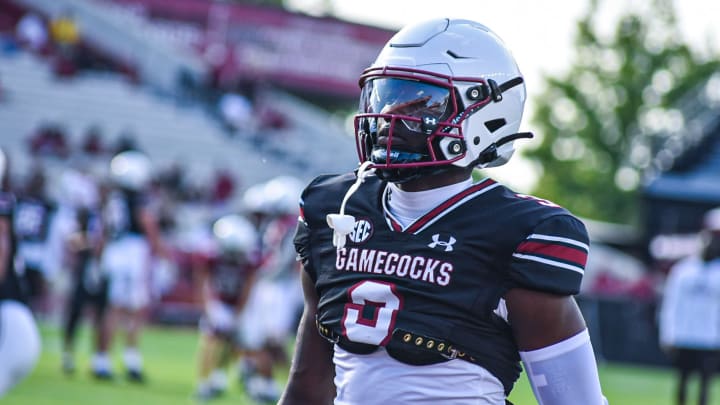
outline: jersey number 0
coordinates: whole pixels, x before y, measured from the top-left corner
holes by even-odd
[[[354,285],[348,290],[349,302],[345,306],[344,315],[342,320],[343,334],[350,340],[356,342],[377,345],[385,345],[390,339],[398,311],[402,308],[403,299],[397,292],[394,284],[377,281],[363,281]]]

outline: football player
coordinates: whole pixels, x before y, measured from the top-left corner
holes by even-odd
[[[144,382],[143,365],[142,356],[139,349],[139,341],[147,310],[151,300],[150,271],[154,258],[171,259],[169,252],[161,236],[157,215],[152,208],[148,190],[152,177],[152,163],[146,155],[134,150],[128,150],[113,157],[110,163],[111,180],[117,188],[110,193],[103,213],[104,227],[107,234],[107,242],[101,255],[101,268],[108,273],[108,300],[111,311],[110,316],[110,332],[112,337],[112,329],[121,324],[125,330],[125,348],[123,357],[128,379],[132,382]]]
[[[93,178],[82,170],[68,169],[63,174],[59,182],[63,197],[60,201],[62,209],[69,218],[63,243],[65,248],[65,261],[71,273],[71,287],[69,298],[66,302],[63,323],[63,345],[62,368],[67,375],[75,371],[74,353],[77,329],[86,307],[91,307],[93,311],[92,325],[94,334],[94,353],[92,359],[92,374],[99,379],[112,379],[111,363],[108,351],[109,347],[108,325],[106,319],[108,281],[106,275],[101,270],[98,262],[103,245],[103,239],[99,189]]]
[[[676,370],[678,379],[675,394],[675,404],[682,405],[687,403],[690,381],[694,374],[698,374],[699,386],[697,397],[697,404],[704,405],[711,403],[709,399],[713,376],[720,366],[720,287],[720,208],[715,208],[705,213],[700,231],[701,249],[696,253],[680,260],[671,267],[664,288],[659,315],[660,345],[669,355]]]
[[[273,376],[275,367],[288,361],[285,347],[296,326],[302,306],[302,294],[299,281],[299,269],[293,244],[293,235],[297,224],[299,199],[303,186],[300,180],[291,176],[279,176],[247,190],[244,200],[248,211],[252,213],[261,234],[262,244],[262,264],[257,282],[251,293],[250,299],[241,319],[241,335],[246,354],[241,365],[241,373],[246,390],[250,396],[258,402],[276,403],[280,393],[280,389]]]
[[[17,247],[12,225],[13,219],[15,199],[9,191],[7,174],[9,165],[5,153],[0,148],[0,399],[4,396],[9,390],[25,378],[33,369],[39,357],[41,345],[40,335],[34,318],[27,304],[27,297],[25,289],[21,286],[21,277],[18,273],[15,257]]]
[[[48,302],[48,281],[52,280],[54,275],[47,273],[44,263],[47,250],[47,241],[49,226],[53,211],[53,207],[45,192],[46,177],[41,166],[36,166],[31,172],[27,183],[21,192],[16,193],[17,198],[14,217],[14,229],[18,245],[17,256],[23,261],[28,284],[31,309],[35,312],[46,316],[50,315]]]
[[[198,384],[195,396],[201,400],[208,400],[220,394],[224,389],[223,385],[218,386],[217,377],[229,360],[237,357],[240,351],[238,344],[239,319],[247,301],[257,275],[257,236],[254,226],[246,219],[239,215],[225,215],[212,224],[212,235],[216,245],[216,253],[199,260],[196,256],[194,273],[203,310],[203,315],[200,321],[201,340],[198,355]]]
[[[354,173],[318,176],[302,193],[301,218],[294,241],[304,268],[305,309],[300,325],[290,377],[280,404],[412,404],[416,403],[505,404],[523,364],[539,403],[558,405],[600,405],[606,402],[601,391],[595,358],[586,325],[573,297],[579,290],[588,253],[588,236],[584,225],[568,211],[548,201],[519,194],[489,178],[473,180],[473,169],[502,165],[513,155],[513,141],[533,135],[519,132],[526,94],[523,78],[512,55],[497,35],[485,26],[469,20],[435,19],[407,26],[390,39],[373,64],[360,77],[361,96],[354,126],[360,166]]]

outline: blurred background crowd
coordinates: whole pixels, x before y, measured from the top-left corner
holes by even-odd
[[[71,312],[78,323],[77,281],[104,263],[103,250],[119,237],[114,233],[118,204],[147,212],[157,229],[157,241],[149,240],[155,259],[148,274],[148,302],[137,307],[141,321],[115,325],[127,331],[126,347],[138,346],[133,337],[144,322],[191,327],[200,323],[208,338],[202,349],[207,359],[199,362],[198,396],[213,396],[213,371],[229,358],[224,342],[238,340],[251,362],[240,364],[247,374],[265,376],[249,383],[258,401],[271,400],[280,388],[270,378],[273,364],[281,362],[301,304],[290,238],[302,185],[317,174],[351,170],[358,164],[348,119],[356,104],[358,76],[394,30],[286,10],[284,2],[183,0],[0,0],[0,145],[11,167],[8,188],[18,197],[17,231],[37,319],[66,328],[64,370],[74,371]],[[535,146],[521,151],[533,172],[514,175],[538,177],[529,193],[558,202],[586,220],[593,245],[579,300],[599,359],[662,366],[669,364],[658,339],[658,312],[668,271],[679,260],[700,251],[703,215],[720,204],[720,60],[716,53],[697,53],[678,34],[672,2],[657,1],[640,11],[630,9],[616,20],[613,33],[600,35],[596,12],[604,2],[592,2],[577,24],[576,53],[564,74],[547,78],[532,112],[532,129],[541,135]],[[250,269],[232,293],[237,302],[225,299],[212,280],[222,275],[223,264],[243,262]],[[258,336],[228,337],[235,314],[247,331],[267,318],[283,318]],[[102,364],[109,340],[98,336],[93,366],[101,378],[112,370]],[[142,354],[125,350],[126,367],[142,380]],[[124,307],[110,298],[108,319],[119,320]],[[275,308],[288,307],[288,315],[269,315],[252,308]],[[78,248],[78,232],[100,246]],[[113,333],[103,329],[110,320],[95,320],[98,333]]]

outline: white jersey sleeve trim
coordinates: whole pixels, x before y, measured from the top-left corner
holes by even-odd
[[[530,234],[527,239],[535,239],[544,240],[569,244],[574,245],[589,251],[589,246],[586,244],[573,239],[562,237],[548,235],[538,234]]]
[[[574,266],[569,264],[543,258],[536,256],[518,253],[514,253],[513,256],[514,257],[521,259],[533,261],[545,264],[570,270],[577,272],[584,275],[584,269],[578,266]]]

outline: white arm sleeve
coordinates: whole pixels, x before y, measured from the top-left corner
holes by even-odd
[[[520,353],[523,363],[534,393],[539,405],[607,405],[607,401],[601,391],[596,363],[587,328],[573,337],[540,349]]]

